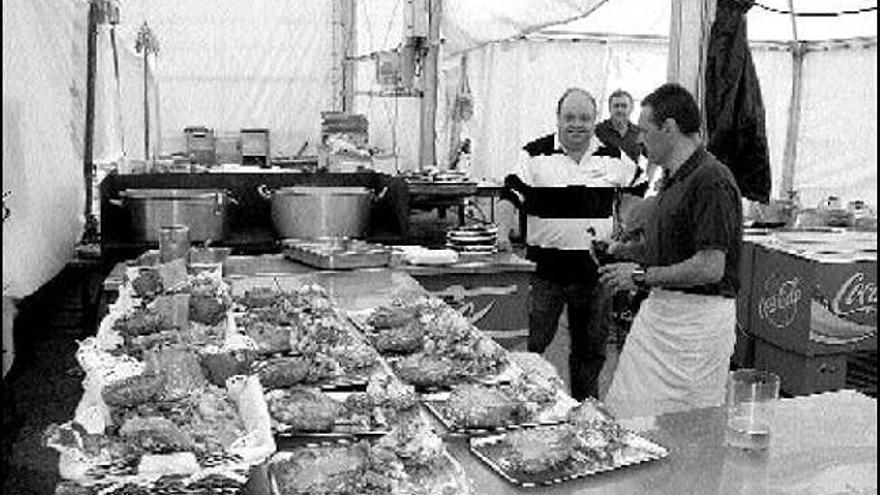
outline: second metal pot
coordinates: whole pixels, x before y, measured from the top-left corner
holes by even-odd
[[[260,194],[271,202],[271,214],[274,226],[280,238],[348,237],[353,238],[363,238],[369,225],[372,194],[369,189],[361,187],[286,187],[271,191],[263,184],[257,188]]]

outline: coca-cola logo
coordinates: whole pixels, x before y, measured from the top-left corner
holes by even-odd
[[[840,316],[850,316],[858,314],[866,315],[877,311],[877,283],[866,280],[864,272],[857,272],[848,278],[841,286],[834,297],[831,302],[831,311]]]
[[[778,281],[775,276],[765,281],[763,294],[758,301],[758,313],[760,318],[767,321],[777,328],[785,328],[792,324],[797,315],[798,304],[802,297],[801,282],[800,277],[789,280]]]

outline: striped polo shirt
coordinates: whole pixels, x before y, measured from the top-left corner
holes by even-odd
[[[516,174],[528,185],[536,187],[563,187],[571,185],[580,185],[588,187],[630,187],[637,176],[638,165],[618,148],[605,145],[594,135],[587,151],[578,163],[566,155],[555,133],[530,142],[522,150]],[[589,254],[594,239],[609,239],[613,228],[613,220],[610,216],[606,218],[545,218],[527,214],[526,220],[528,257],[537,263],[538,275],[561,280],[582,279],[584,271],[595,276],[595,267]]]

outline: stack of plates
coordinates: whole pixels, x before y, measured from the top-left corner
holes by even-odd
[[[447,234],[447,246],[461,252],[484,253],[493,253],[497,252],[497,245],[498,229],[496,225],[492,224],[481,224],[477,225],[465,226],[450,230]]]

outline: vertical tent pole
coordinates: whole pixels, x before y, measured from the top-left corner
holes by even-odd
[[[798,39],[796,19],[794,9],[793,0],[788,0],[791,19],[793,40],[792,45],[792,85],[789,109],[789,116],[783,160],[782,181],[782,188],[781,193],[785,196],[794,189],[794,177],[797,154],[797,144],[801,106],[803,74],[805,47]]]
[[[83,160],[83,172],[85,192],[85,203],[84,214],[86,223],[83,238],[83,242],[89,242],[97,238],[97,221],[92,210],[93,196],[93,183],[94,179],[93,166],[94,125],[95,111],[95,89],[97,40],[98,8],[96,1],[92,0],[89,4],[87,28],[87,59],[86,102],[86,115]]]
[[[440,45],[440,28],[442,12],[442,0],[428,0],[428,27],[427,50],[423,72],[425,84],[425,89],[420,102],[420,131],[419,169],[436,165],[435,148],[437,94],[439,49]]]
[[[343,39],[344,43],[342,73],[342,111],[353,114],[354,110],[355,79],[356,65],[354,60],[357,50],[357,44],[356,15],[357,7],[356,0],[342,0],[342,7]]]
[[[147,50],[144,50],[143,55],[143,95],[144,117],[144,158],[145,162],[149,160],[149,112],[148,89],[148,54]]]

